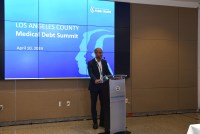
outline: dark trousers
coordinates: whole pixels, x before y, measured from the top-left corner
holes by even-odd
[[[92,115],[93,123],[97,123],[97,113],[96,106],[98,97],[99,95],[100,104],[101,108],[100,109],[100,124],[103,125],[104,123],[104,106],[103,99],[104,101],[103,97],[104,99],[103,94],[103,89],[100,88],[99,90],[95,91],[90,90],[91,104],[91,111]]]

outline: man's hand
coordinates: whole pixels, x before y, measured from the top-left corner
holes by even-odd
[[[121,77],[117,77],[114,79],[118,80],[123,79]]]
[[[95,79],[95,84],[99,84],[100,83],[100,79],[96,80]]]

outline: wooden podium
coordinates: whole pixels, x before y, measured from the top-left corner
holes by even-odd
[[[104,122],[105,132],[99,134],[128,134],[132,133],[128,131],[126,129],[126,105],[125,101],[126,97],[125,83],[125,79],[126,75],[109,75],[108,77],[107,75],[107,80],[104,80],[104,86],[103,90],[104,96],[104,104],[105,108],[104,115]]]

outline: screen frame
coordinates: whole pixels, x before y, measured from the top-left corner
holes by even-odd
[[[130,77],[130,3],[114,2],[115,4],[115,13],[114,36],[114,61],[114,74],[124,74]],[[89,79],[90,77],[72,77],[52,78],[16,78],[8,79],[10,78],[5,79],[5,33],[5,17],[4,4],[4,0],[2,1],[0,1],[0,3],[3,7],[2,9],[1,7],[0,17],[0,21],[1,27],[0,32],[1,36],[0,41],[0,67],[0,80],[41,80],[39,79],[45,80],[43,79],[49,80],[53,80],[72,79]],[[126,36],[122,36],[125,35],[120,31],[125,30],[124,32],[126,32]],[[123,50],[122,46],[126,46]]]

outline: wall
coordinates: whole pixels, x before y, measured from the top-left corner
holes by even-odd
[[[4,111],[0,112],[0,121],[26,120],[33,119],[57,118],[65,117],[69,117],[86,116],[90,115],[89,98],[89,94],[87,88],[88,80],[21,80],[19,81],[1,81],[0,83],[1,87],[0,92],[0,101],[4,106]],[[67,107],[66,103],[68,100],[71,101],[71,106]],[[61,107],[58,106],[60,100],[62,103]]]
[[[198,14],[197,9],[182,8],[145,5],[138,5],[136,4],[132,6],[132,69],[132,92],[133,102],[132,111],[139,112],[153,111],[193,109],[197,109],[197,19]]]
[[[197,109],[197,10],[193,9],[169,7],[133,4],[131,14],[131,32],[131,77],[126,81],[127,95],[130,103],[127,104],[127,112],[142,112],[163,111],[172,110]],[[0,122],[27,120],[56,118],[71,117],[90,116],[90,102],[89,93],[87,89],[88,84],[88,80],[18,80],[16,81],[0,81],[0,104],[4,105],[4,110],[0,112]],[[67,99],[71,101],[71,106],[67,108],[66,103]],[[58,101],[62,101],[62,107],[58,106]]]

